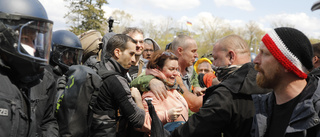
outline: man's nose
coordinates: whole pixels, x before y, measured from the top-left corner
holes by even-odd
[[[131,58],[131,62],[136,62],[135,56],[132,56]]]
[[[255,58],[253,61],[254,64],[259,64],[260,62],[260,55],[261,57],[260,52]]]
[[[142,47],[143,46],[143,42],[141,41],[137,41],[137,45],[138,47]]]

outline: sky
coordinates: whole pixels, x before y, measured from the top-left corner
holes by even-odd
[[[255,21],[261,28],[267,32],[271,29],[271,24],[275,22],[281,22],[291,24],[309,37],[320,39],[320,10],[312,12],[310,7],[318,0],[107,0],[109,4],[102,6],[105,12],[105,17],[108,18],[115,9],[123,10],[133,16],[134,20],[151,20],[159,24],[164,19],[170,17],[179,22],[191,22],[193,27],[200,25],[199,21],[199,17],[217,17],[222,19],[226,22],[233,26],[239,27],[243,26],[243,28],[248,21]],[[66,24],[67,20],[62,17],[69,11],[66,6],[68,4],[62,0],[38,0],[42,3],[46,10],[50,20],[54,21],[54,25],[53,30],[67,29],[72,24]],[[132,23],[138,25],[138,24]]]

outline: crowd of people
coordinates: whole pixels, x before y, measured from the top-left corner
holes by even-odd
[[[109,32],[103,36],[97,30],[90,30],[78,36],[67,30],[57,30],[52,32],[53,21],[49,20],[46,11],[38,0],[0,0],[0,122],[0,137],[55,137],[59,136],[92,137],[98,136],[109,137],[144,137],[148,136],[159,137],[193,137],[198,136],[251,137],[320,137],[320,43],[311,44],[308,38],[300,31],[294,28],[286,27],[274,28],[262,37],[258,55],[253,60],[248,44],[241,36],[232,34],[218,40],[211,48],[212,54],[199,57],[197,42],[191,36],[183,35],[176,36],[171,43],[167,44],[165,49],[161,49],[157,42],[151,38],[145,38],[142,30],[135,27],[129,27],[120,34]],[[17,2],[25,7],[16,7]],[[150,102],[154,108],[150,110]]]

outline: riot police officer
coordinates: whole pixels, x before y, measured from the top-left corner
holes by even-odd
[[[61,76],[66,72],[67,72],[69,67],[72,65],[76,65],[81,64],[82,54],[83,56],[83,51],[81,43],[79,38],[73,33],[69,31],[65,30],[58,30],[53,32],[52,39],[52,49],[50,59],[50,64],[53,68],[53,71],[57,77]]]
[[[30,98],[35,95],[31,92],[30,88],[35,85],[39,84],[43,75],[44,67],[48,62],[51,40],[53,22],[48,19],[47,14],[41,3],[37,0],[0,0],[0,82],[0,122],[2,123],[0,127],[0,136],[16,136],[21,137],[28,136],[32,137],[36,136],[37,128],[37,124],[39,119],[36,113],[41,110],[37,110],[37,101]]]
[[[67,30],[58,30],[53,32],[52,37],[52,50],[50,54],[50,59],[49,64],[50,64],[46,69],[53,73],[55,79],[57,83],[57,93],[55,96],[55,103],[58,103],[58,101],[63,92],[64,92],[67,81],[67,77],[64,74],[68,71],[70,66],[75,65],[77,65],[81,63],[83,52],[82,46],[79,38],[73,33]]]

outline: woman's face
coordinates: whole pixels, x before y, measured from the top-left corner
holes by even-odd
[[[168,82],[173,83],[174,83],[176,76],[180,75],[179,74],[178,69],[178,62],[177,60],[173,60],[167,59],[165,62],[163,67],[161,71],[167,78]]]

